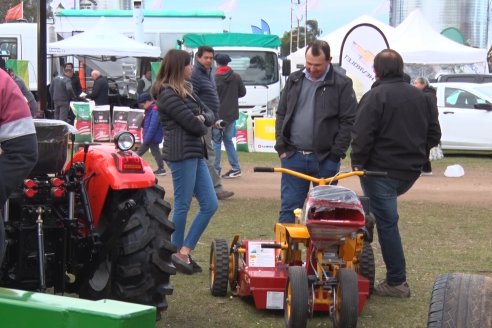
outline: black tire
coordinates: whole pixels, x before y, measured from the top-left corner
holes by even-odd
[[[374,289],[375,279],[375,262],[374,253],[372,247],[370,243],[364,241],[363,249],[359,258],[359,262],[356,268],[356,272],[369,280],[369,295],[371,295]]]
[[[291,328],[297,328],[306,327],[309,313],[309,287],[306,269],[300,266],[290,266],[288,270],[288,278],[284,294],[284,316],[286,327]]]
[[[155,187],[137,191],[134,195],[137,204],[124,229],[117,245],[117,251],[101,261],[98,268],[90,278],[82,283],[78,296],[83,298],[94,299],[109,298],[124,301],[154,306],[157,308],[157,318],[160,318],[160,312],[168,307],[166,296],[172,294],[173,288],[170,282],[170,276],[175,274],[176,270],[171,261],[171,255],[177,250],[169,240],[174,229],[174,224],[167,219],[170,212],[170,205],[162,199],[163,193],[160,186]],[[112,255],[117,260],[112,260]]]
[[[336,279],[337,279],[336,297],[335,310],[333,314],[333,328],[349,328],[356,327],[358,318],[358,303],[359,299],[358,290],[358,281],[356,272],[350,269],[342,268],[337,273]]]
[[[427,328],[431,328],[492,328],[492,278],[480,275],[457,273],[447,273],[437,277],[434,284],[429,309]]]
[[[229,282],[229,249],[228,245],[226,241],[221,239],[216,239],[211,243],[210,258],[209,283],[210,291],[213,296],[226,296]]]

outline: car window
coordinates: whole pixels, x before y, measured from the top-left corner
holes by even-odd
[[[446,106],[450,107],[474,109],[474,105],[479,103],[483,104],[488,102],[483,99],[465,90],[460,89],[456,88],[445,88],[445,98]]]

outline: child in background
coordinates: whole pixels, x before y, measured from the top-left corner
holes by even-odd
[[[163,129],[161,125],[157,106],[149,93],[145,92],[138,96],[137,102],[139,106],[145,110],[145,114],[143,130],[143,143],[137,151],[138,156],[142,156],[150,149],[158,167],[154,174],[160,176],[166,176],[166,171],[164,168],[164,163],[159,146],[163,140]]]

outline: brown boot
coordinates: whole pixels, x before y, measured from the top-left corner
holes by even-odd
[[[223,200],[232,197],[234,194],[235,193],[231,191],[221,190],[216,193],[217,197],[219,200]]]

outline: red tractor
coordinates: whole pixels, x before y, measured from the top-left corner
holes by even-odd
[[[253,297],[256,308],[263,309],[284,309],[286,327],[306,327],[308,318],[316,311],[328,313],[332,317],[334,327],[356,327],[357,319],[374,285],[375,274],[374,257],[371,245],[374,221],[362,204],[368,201],[356,195],[352,190],[340,186],[328,185],[332,182],[352,176],[375,175],[385,175],[385,173],[364,171],[355,171],[338,175],[332,178],[318,179],[285,168],[255,168],[255,172],[277,172],[293,175],[310,181],[318,185],[311,189],[306,200],[304,210],[296,210],[297,224],[274,224],[275,240],[240,240],[236,235],[229,246],[225,240],[214,240],[211,247],[210,264],[210,290],[214,296],[225,296],[229,284],[233,294],[242,297]]]
[[[174,292],[169,278],[177,272],[171,261],[171,254],[176,250],[169,240],[175,226],[168,218],[170,206],[164,199],[165,192],[157,183],[151,167],[131,150],[135,140],[131,133],[123,132],[115,137],[114,145],[85,144],[74,154],[74,139],[72,134],[71,158],[67,164],[68,137],[74,128],[59,120],[35,120],[38,141],[39,161],[27,179],[11,196],[4,207],[5,240],[0,240],[0,246],[5,245],[5,256],[0,268],[0,286],[41,292],[52,287],[55,294],[76,293],[82,298],[93,299],[107,298],[156,306],[158,319],[161,311],[167,308],[166,296]]]

